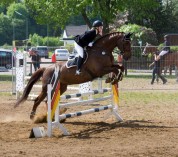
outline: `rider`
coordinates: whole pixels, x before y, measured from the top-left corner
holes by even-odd
[[[88,31],[87,30],[84,34],[78,35],[76,36],[74,40],[75,40],[74,45],[75,49],[77,52],[79,56],[78,57],[77,66],[76,75],[80,75],[81,71],[81,67],[84,61],[84,49],[87,45],[88,46],[92,47],[94,39],[95,39],[97,35],[101,35],[102,37],[103,23],[99,20],[96,21],[95,20],[92,26],[92,29]]]
[[[170,52],[170,44],[168,39],[168,35],[165,35],[164,38],[164,47],[161,51],[159,55],[157,56],[156,60],[159,60],[161,57],[162,56]]]

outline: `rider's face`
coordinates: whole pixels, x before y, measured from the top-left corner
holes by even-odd
[[[102,34],[103,28],[103,26],[99,26],[101,27],[98,27],[98,30],[100,34]]]
[[[103,26],[100,26],[99,29],[99,31],[102,31],[103,30]]]

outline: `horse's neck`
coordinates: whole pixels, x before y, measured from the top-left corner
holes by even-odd
[[[151,47],[150,52],[153,54],[158,51],[160,51],[155,47]]]
[[[98,47],[102,49],[103,50],[109,51],[112,52],[115,47],[116,47],[118,38],[119,38],[118,35],[119,34],[118,32],[116,36],[116,33],[115,36],[113,32],[112,34],[108,34],[108,35],[100,39],[99,38],[97,42],[96,40],[96,45],[95,43],[94,48],[98,48]]]

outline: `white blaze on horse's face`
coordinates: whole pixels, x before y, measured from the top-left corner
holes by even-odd
[[[148,51],[147,49],[151,46],[149,43],[146,43],[146,47],[145,45],[143,52],[142,53],[143,56],[147,56],[148,54],[147,50]]]
[[[142,53],[142,55],[146,55],[146,45]]]

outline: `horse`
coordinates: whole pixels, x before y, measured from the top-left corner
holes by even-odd
[[[159,62],[161,63],[160,65],[161,73],[162,71],[164,68],[165,67],[171,67],[175,66],[173,67],[178,67],[178,53],[176,52],[172,53],[169,53],[163,56],[163,60],[162,58],[163,61]],[[143,55],[147,56],[150,52],[152,55],[160,51],[158,49],[157,47],[152,45],[148,43],[146,43],[146,46],[145,46],[143,51],[142,54]]]
[[[123,75],[124,69],[124,67],[117,64],[114,64],[114,58],[112,52],[115,47],[116,47],[120,50],[122,55],[123,55],[124,60],[128,60],[131,56],[131,43],[130,36],[133,34],[129,33],[117,32],[112,32],[114,33],[109,33],[105,35],[104,35],[95,41],[92,47],[87,47],[86,50],[87,55],[88,53],[87,59],[84,63],[81,69],[81,74],[79,75],[75,75],[76,67],[76,65],[69,68],[66,62],[58,62],[46,68],[41,68],[34,72],[29,80],[26,87],[25,88],[21,97],[16,103],[14,107],[15,108],[25,101],[26,101],[31,90],[34,84],[41,78],[42,82],[42,90],[38,97],[34,100],[34,104],[30,115],[30,119],[34,119],[38,105],[46,98],[47,94],[47,86],[51,81],[55,70],[55,66],[59,66],[60,86],[60,91],[61,95],[67,90],[67,86],[70,85],[74,84],[78,84],[94,80],[96,78],[101,77],[105,75],[110,73],[114,73],[115,74],[113,78],[106,82],[111,82],[115,83],[121,80]]]

